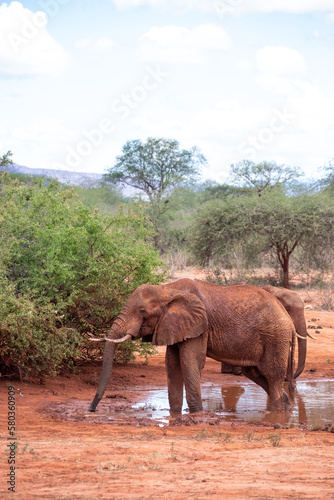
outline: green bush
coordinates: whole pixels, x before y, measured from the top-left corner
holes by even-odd
[[[5,300],[0,309],[0,372],[7,374],[13,373],[45,376],[57,373],[64,364],[80,355],[85,359],[101,355],[101,349],[87,340],[88,334],[105,335],[129,294],[142,283],[159,283],[162,279],[159,256],[152,246],[152,227],[138,206],[133,206],[125,212],[121,207],[117,215],[100,215],[98,210],[84,206],[73,190],[65,189],[53,181],[38,180],[25,185],[7,174],[0,174],[0,265],[2,285],[0,294]]]
[[[135,355],[136,353],[140,356],[145,358],[145,364],[149,363],[148,362],[148,357],[152,355],[157,353],[156,348],[149,342],[143,342],[140,340],[135,340],[133,341],[129,340],[119,345],[116,351],[115,356],[115,362],[121,364],[127,364],[128,362],[135,361],[136,357]]]
[[[50,305],[36,306],[32,300],[25,296],[16,297],[12,286],[2,284],[0,294],[0,335],[1,369],[2,374],[17,375],[22,379],[24,375],[43,378],[48,375],[55,375],[61,367],[73,367],[73,357],[81,354],[79,347],[81,343],[81,337],[76,330],[59,325],[59,318],[56,310]]]

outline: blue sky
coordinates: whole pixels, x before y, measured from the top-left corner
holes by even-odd
[[[177,139],[183,149],[197,145],[209,161],[202,177],[220,182],[227,182],[230,164],[247,158],[257,162],[265,160],[298,167],[310,178],[321,175],[319,169],[334,157],[334,0],[51,0],[0,2],[0,117],[0,156],[11,148],[15,163],[38,168],[52,168],[101,173],[111,166],[127,140],[165,137]]]

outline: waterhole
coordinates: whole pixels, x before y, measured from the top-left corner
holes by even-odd
[[[232,386],[201,385],[203,409],[212,411],[222,416],[228,421],[241,421],[247,423],[267,422],[273,424],[277,423],[291,427],[297,427],[304,423],[309,427],[322,426],[334,422],[334,380],[326,380],[311,382],[301,381],[297,383],[297,387],[294,405],[291,411],[282,414],[266,412],[267,396],[263,390],[254,384],[240,384]],[[141,401],[133,406],[136,416],[149,417],[163,424],[168,424],[170,415],[168,401],[167,388],[146,392]],[[187,404],[184,398],[183,413],[187,413]]]

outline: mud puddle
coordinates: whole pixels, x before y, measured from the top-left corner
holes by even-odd
[[[183,415],[179,417],[170,416],[168,400],[167,388],[155,388],[147,389],[133,388],[131,392],[135,397],[136,403],[119,394],[103,398],[95,413],[87,412],[90,402],[74,399],[65,402],[51,403],[44,411],[65,420],[107,423],[119,425],[151,425],[163,427],[170,425],[189,425],[195,423],[206,423],[213,425],[223,422],[254,424],[261,423],[273,425],[277,424],[293,428],[303,426],[308,428],[321,427],[334,422],[334,380],[325,380],[321,381],[297,381],[296,397],[292,411],[284,413],[266,413],[267,397],[262,389],[251,383],[242,383],[232,386],[219,386],[211,384],[202,384],[202,396],[204,411],[201,416],[189,415],[185,398],[183,406]]]
[[[303,424],[311,428],[325,425],[334,421],[334,380],[313,381],[304,381],[298,382],[294,404],[292,410],[283,414],[270,413],[265,411],[267,403],[267,396],[262,389],[254,384],[240,384],[233,386],[202,386],[202,397],[204,410],[214,412],[229,422],[237,421],[252,424],[260,422],[274,424],[278,424],[290,427],[297,427]],[[137,403],[134,407],[146,413],[151,413],[153,419],[168,419],[169,414],[167,389],[151,392],[144,401]],[[186,399],[182,407],[187,408]],[[188,412],[184,409],[183,413]]]

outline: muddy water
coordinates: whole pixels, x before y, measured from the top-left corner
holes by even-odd
[[[296,397],[292,411],[281,414],[269,413],[265,411],[267,400],[265,392],[254,384],[245,383],[232,386],[226,386],[202,385],[202,397],[204,410],[210,410],[222,416],[228,421],[240,421],[248,423],[264,422],[265,423],[278,424],[290,427],[297,427],[303,424],[309,427],[323,426],[334,421],[334,380],[325,380],[323,381],[307,382],[301,381],[297,383]],[[158,389],[160,390],[144,391],[142,400],[133,407],[136,416],[149,417],[165,425],[169,423],[169,409],[167,389]],[[183,413],[187,413],[187,403],[184,399]]]

